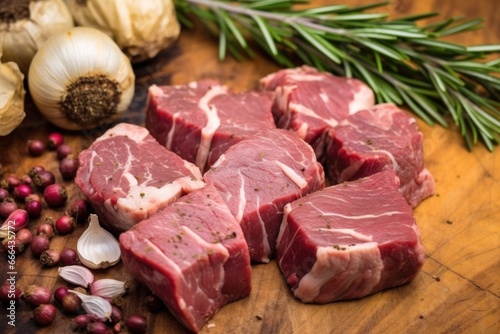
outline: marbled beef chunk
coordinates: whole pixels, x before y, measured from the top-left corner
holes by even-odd
[[[279,265],[296,298],[307,303],[326,303],[334,301],[355,299],[410,282],[418,273],[424,263],[424,251],[411,207],[398,191],[399,180],[391,169],[361,179],[329,187],[292,202],[285,207],[284,216],[277,243],[277,257]]]
[[[283,207],[288,203],[309,193],[322,189],[325,185],[325,180],[323,168],[317,161],[313,151],[309,145],[289,131],[281,129],[274,129],[261,132],[251,137],[244,139],[227,150],[204,176],[204,180],[207,184],[215,186],[233,214],[241,225],[250,250],[251,259],[258,262],[268,262],[275,252],[276,239],[283,214]]]
[[[367,176],[386,169],[392,169],[400,179],[399,191],[414,208],[424,199],[435,193],[434,179],[428,170],[424,167],[423,152],[423,135],[418,129],[416,120],[404,111],[392,104],[379,104],[370,109],[361,111],[345,119],[334,129],[330,130],[328,138],[327,160],[327,172],[333,183],[339,183]]]
[[[208,186],[202,189],[194,191],[120,235],[120,242],[124,264],[134,277],[151,289],[167,306],[175,317],[188,329],[195,332],[199,331],[208,319],[212,317],[223,305],[247,296],[251,290],[251,270],[248,249],[239,224],[232,215],[215,188]]]
[[[272,98],[272,92],[252,91],[236,93],[212,80],[203,80],[185,85],[165,86],[150,86],[147,106],[146,127],[157,140],[168,149],[190,162],[195,163],[203,173],[231,146],[258,131],[275,128],[274,122],[271,110]]]
[[[181,196],[186,194],[205,185],[201,178],[201,172],[195,165],[184,160],[175,154],[167,150],[154,139],[145,128],[132,124],[120,123],[106,132],[89,147],[79,154],[79,168],[75,178],[75,182],[92,205],[105,227],[115,232],[122,232],[167,206]]]
[[[260,80],[260,84],[263,89],[274,91],[275,95],[272,111],[277,127],[287,129],[293,132],[312,146],[319,161],[323,162],[326,131],[336,126],[339,122],[358,111],[373,106],[374,102],[374,95],[371,89],[364,83],[356,79],[335,76],[330,73],[322,72],[308,66],[303,66],[297,68],[280,70],[270,74]]]

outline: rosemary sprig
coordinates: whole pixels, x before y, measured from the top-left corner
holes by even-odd
[[[366,10],[385,6],[386,2],[356,7],[335,5],[299,10],[294,9],[295,4],[309,2],[298,0],[244,0],[240,1],[174,0],[179,20],[189,28],[196,18],[214,35],[219,38],[219,58],[224,59],[228,52],[238,59],[245,53],[252,56],[252,40],[281,65],[289,67],[305,63],[336,74],[359,78],[371,86],[379,103],[386,102],[405,104],[415,113],[430,125],[437,123],[447,128],[450,121],[458,126],[469,150],[480,140],[491,152],[500,141],[500,58],[485,62],[486,56],[500,52],[500,44],[467,46],[444,41],[440,38],[481,28],[482,19],[453,18],[425,26],[418,26],[417,21],[438,15],[437,13],[427,13],[391,20],[387,20],[387,14],[368,12]]]

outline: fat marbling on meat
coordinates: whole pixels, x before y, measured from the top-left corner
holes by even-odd
[[[296,298],[306,303],[326,303],[334,301],[355,299],[410,282],[418,273],[424,263],[424,251],[411,207],[398,191],[399,179],[392,170],[386,170],[361,179],[328,187],[287,204],[284,210],[284,216],[277,243],[277,261]]]
[[[79,167],[74,181],[92,205],[105,227],[115,232],[120,232],[124,231],[170,204],[181,196],[204,186],[200,170],[195,165],[184,160],[175,154],[167,150],[156,141],[144,127],[126,123],[120,123],[107,131],[93,142],[90,147],[82,151],[79,155]]]
[[[168,207],[136,225],[128,231],[121,234],[119,239],[122,252],[122,259],[127,269],[165,303],[174,316],[189,330],[196,332],[224,305],[247,296],[251,290],[251,269],[248,248],[239,224],[232,215],[215,188],[208,186],[182,197]]]
[[[241,141],[229,148],[203,176],[205,182],[216,187],[231,211],[241,225],[250,250],[251,259],[258,262],[268,262],[275,252],[276,239],[283,214],[283,207],[288,203],[309,193],[322,189],[325,185],[325,180],[323,168],[316,158],[312,149],[309,145],[289,131],[281,129],[273,129],[258,133]]]
[[[272,93],[261,91],[249,91],[236,93],[212,80],[202,80],[184,85],[156,86],[150,86],[146,112],[146,127],[157,140],[161,144],[184,159],[196,164],[202,172],[206,171],[228,148],[243,139],[261,130],[276,128],[271,111],[272,99]]]
[[[327,173],[333,183],[339,183],[367,176],[386,169],[393,169],[400,180],[399,190],[411,205],[415,207],[424,199],[435,193],[434,179],[429,170],[424,167],[423,150],[423,135],[418,129],[416,120],[404,111],[392,104],[378,104],[372,108],[360,111],[344,120],[336,127],[330,130],[327,139]]]
[[[260,86],[264,89],[274,91],[275,95],[272,111],[277,127],[290,130],[312,146],[319,161],[323,162],[325,139],[328,129],[335,127],[339,122],[358,111],[373,106],[374,102],[374,95],[371,89],[361,81],[356,79],[335,76],[330,73],[318,71],[317,69],[305,65],[300,67],[280,70],[270,74],[260,80]]]

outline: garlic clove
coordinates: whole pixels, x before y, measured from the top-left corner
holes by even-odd
[[[94,276],[90,270],[85,267],[78,265],[69,265],[71,266],[66,266],[58,268],[58,274],[66,281],[75,285],[80,286],[84,288],[88,288],[94,281]]]
[[[111,303],[107,300],[99,296],[87,295],[77,291],[73,290],[68,291],[74,293],[82,300],[82,306],[85,311],[89,314],[94,316],[101,320],[110,320],[111,315],[112,311],[112,307]]]
[[[24,102],[25,92],[23,82],[24,76],[19,69],[18,65],[12,62],[7,63],[0,63],[0,136],[5,136],[11,133],[15,128],[19,126],[25,117]]]
[[[92,213],[89,217],[89,226],[84,232],[78,240],[77,245],[77,253],[82,264],[92,269],[106,268],[119,262],[121,255],[119,243],[113,235],[101,227],[99,224],[98,216]]]
[[[102,297],[108,298],[112,298],[123,295],[127,291],[129,284],[126,280],[125,282],[113,279],[100,279],[91,284],[89,291],[91,295],[96,295]]]

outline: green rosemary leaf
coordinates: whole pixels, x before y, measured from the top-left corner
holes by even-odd
[[[469,117],[467,120],[468,120],[470,131],[472,134],[472,138],[471,142],[474,144],[476,144],[477,143],[478,135],[477,136],[478,132],[477,129],[474,125],[474,122],[471,121]],[[488,148],[488,144],[486,143],[485,144]]]
[[[468,51],[464,46],[453,43],[441,41],[430,39],[417,39],[413,40],[414,43],[444,50],[448,50],[455,51],[461,53]]]
[[[335,16],[330,17],[329,20],[333,22],[344,21],[354,21],[373,20],[385,18],[389,15],[383,13],[373,13],[369,14],[347,14]]]
[[[381,43],[376,42],[367,40],[368,39],[358,39],[358,42],[371,49],[397,61],[402,61],[406,58],[401,54]]]
[[[500,85],[500,78],[498,77],[491,76],[480,72],[476,72],[469,70],[461,69],[460,72],[467,75],[483,81],[488,81],[494,84],[499,85]]]
[[[248,47],[245,39],[233,21],[228,15],[226,12],[218,10],[217,14],[221,17],[228,29],[233,35],[242,47],[244,48]]]
[[[473,102],[476,106],[480,105],[484,105],[485,109],[478,108],[483,117],[487,122],[487,126],[496,131],[500,131],[500,102],[490,100],[477,94],[474,94],[470,91],[466,90],[462,90],[461,93],[467,98]],[[496,118],[492,115],[493,113],[496,117]]]
[[[427,25],[423,27],[423,30],[427,31],[431,31],[435,33],[437,33],[442,30],[453,24],[455,22],[464,18],[462,17],[452,17],[445,20],[432,23]]]
[[[475,20],[470,20],[457,25],[440,31],[439,33],[439,37],[442,37],[473,30],[475,30],[481,28],[480,26],[483,21],[482,19],[473,19]]]
[[[179,21],[180,24],[186,26],[186,27],[191,29],[195,26],[193,24],[183,13],[179,12],[177,15],[177,17]]]
[[[494,145],[492,141],[489,137],[485,137],[485,134],[482,132],[479,133],[482,138],[485,145],[490,152],[492,152],[494,148],[493,145]]]
[[[424,89],[429,87],[429,83],[426,81],[415,79],[410,77],[404,76],[394,73],[391,74],[392,77],[400,82],[413,87],[416,88],[424,88]]]
[[[371,87],[374,87],[374,92],[377,93],[379,89],[379,85],[376,85],[376,80],[368,70],[362,65],[358,62],[357,61],[353,61],[354,66],[361,75],[367,82]]]
[[[447,87],[440,77],[431,66],[427,65],[425,65],[426,68],[430,75],[431,80],[433,81],[434,85],[438,90],[438,91],[445,92],[447,91]]]
[[[497,71],[500,71],[500,57],[495,59],[494,59],[486,63],[485,64],[485,65],[493,67],[495,67],[496,72]]]
[[[202,18],[202,23],[207,24],[207,23],[211,23],[214,20],[215,16],[214,16],[212,11],[209,11],[195,7],[190,10],[198,17]]]
[[[277,49],[273,39],[266,24],[263,19],[256,15],[252,15],[253,20],[254,19],[262,33],[263,37],[267,44],[272,55],[276,56],[277,54]]]
[[[401,37],[408,38],[425,38],[429,35],[428,34],[421,32],[407,31],[394,29],[394,28],[390,29],[384,28],[373,28],[371,29],[367,28],[365,29],[361,29],[355,30],[356,34],[359,32],[361,33],[366,32],[374,33],[375,34],[379,34],[383,36]]]
[[[445,119],[438,113],[435,107],[431,102],[431,101],[424,96],[425,95],[420,95],[415,92],[415,90],[410,90],[412,91],[408,91],[408,95],[410,95],[415,102],[419,104],[425,111],[428,115],[429,115],[436,121],[444,127],[447,127],[447,123]]]
[[[389,99],[386,101],[399,105],[403,104],[403,101],[397,90],[386,82],[384,81],[380,81],[381,89],[382,90],[386,93]]]
[[[343,63],[345,72],[345,76],[351,78],[352,76],[352,69],[349,61],[344,61]]]
[[[451,69],[449,69],[445,67],[448,71],[446,72],[438,68],[435,68],[434,71],[439,75],[441,79],[447,83],[451,87],[455,88],[458,86],[464,86],[465,84],[463,80],[461,80],[459,76]]]
[[[330,45],[328,42],[318,35],[310,32],[309,29],[306,29],[301,26],[294,23],[289,24],[305,39],[309,42],[327,57],[336,63],[341,63],[341,59],[337,55],[331,51]]]
[[[224,31],[221,31],[220,35],[219,36],[219,41],[218,56],[220,60],[221,60],[225,59],[226,55],[227,43],[226,35]]]
[[[242,53],[241,53],[239,48],[237,48],[235,44],[229,43],[228,44],[227,49],[228,49],[230,53],[236,60],[241,61],[246,58],[245,57]],[[252,58],[254,56],[251,50],[247,48],[246,49],[242,49],[246,52],[247,56]]]
[[[435,89],[432,84],[428,84],[430,85],[426,88],[412,88],[411,91],[423,97],[435,98],[439,97],[439,95],[437,91]]]
[[[402,98],[405,102],[411,109],[414,112],[428,124],[433,126],[434,122],[432,120],[423,109],[421,109],[419,105],[412,100],[405,90],[401,89],[397,89]]]
[[[303,59],[305,64],[311,65],[321,70],[327,70],[327,65],[325,61],[328,58],[318,50],[314,48],[309,44],[305,41],[299,38],[295,43],[297,44],[297,48],[302,56],[301,58]]]
[[[290,9],[293,4],[291,1],[287,0],[263,0],[261,1],[245,1],[246,3],[245,4],[248,8],[265,11],[282,10]]]
[[[308,9],[305,10],[300,12],[296,12],[295,11],[294,16],[298,17],[303,16],[315,16],[329,14],[335,13],[342,10],[348,9],[349,7],[345,5],[329,5],[331,6],[326,6]]]
[[[459,119],[455,107],[456,109],[455,104],[452,100],[451,96],[449,95],[448,91],[443,91],[440,89],[436,89],[448,111],[452,117],[454,123],[458,125],[459,121]]]
[[[467,149],[470,151],[472,151],[473,146],[472,141],[471,141],[469,132],[467,129],[467,125],[463,119],[462,118],[461,126],[462,130],[461,132],[465,140]]]
[[[466,111],[468,115],[471,120],[475,125],[476,126],[472,128],[475,128],[477,127],[484,136],[490,139],[493,139],[493,137],[488,130],[484,127],[483,123],[478,120],[477,115],[477,111],[475,107],[466,99],[461,94],[457,94],[457,98],[460,100]],[[477,136],[473,137],[475,138],[474,142],[476,142],[477,138]]]
[[[373,52],[373,56],[375,60],[377,69],[379,73],[382,73],[383,71],[383,67],[380,55],[376,52]]]
[[[482,45],[470,46],[466,48],[467,52],[482,52],[480,53],[500,52],[500,44],[494,44],[492,45]]]
[[[372,39],[380,40],[395,41],[398,39],[397,36],[386,35],[368,30],[353,30],[352,33],[355,36],[359,38]],[[344,37],[343,40],[347,40]]]
[[[497,71],[499,71],[500,69],[495,67],[494,64],[490,66],[490,63],[480,63],[469,61],[456,61],[448,63],[451,67],[456,68],[468,69],[472,71],[484,72],[487,73]]]

